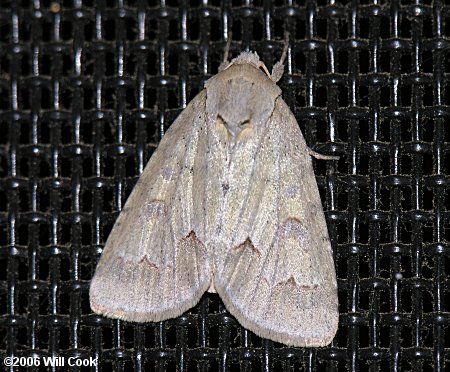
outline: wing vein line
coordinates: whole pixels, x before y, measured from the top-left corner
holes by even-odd
[[[179,176],[176,181],[172,198],[172,206],[177,203],[176,198],[180,191],[181,186],[185,182],[187,183],[186,188],[186,195],[181,199],[179,207],[181,208],[180,213],[188,218],[190,227],[192,228],[191,220],[192,222],[192,181],[193,173],[191,173],[190,169],[193,162],[195,163],[195,156],[198,146],[199,136],[195,126],[193,127],[190,134],[183,136],[183,142],[185,145],[185,150],[182,155],[184,159],[181,165],[181,171]],[[171,208],[170,221],[170,229],[173,243],[172,246],[173,256],[172,273],[174,281],[172,281],[174,293],[176,293],[177,279],[176,271],[177,249],[179,241],[176,240],[176,234],[174,226],[176,222],[174,218],[173,208]],[[187,169],[189,176],[184,179],[184,170]],[[191,140],[188,147],[186,145],[189,137]],[[183,235],[181,239],[186,238]],[[186,213],[186,209],[188,209],[188,213]]]
[[[274,248],[278,234],[278,228],[273,235],[270,245],[268,245],[268,250],[265,256],[264,262],[261,265],[260,271],[258,275],[259,280],[258,281],[255,290],[256,291],[260,284],[263,277],[263,273],[266,271],[266,267],[269,259]],[[271,298],[273,289],[274,277],[276,274],[278,268],[279,258],[279,248],[276,253],[275,265],[272,277],[272,282],[268,282],[269,288],[269,295],[267,298],[267,302],[271,302],[268,300]],[[275,212],[276,216],[277,226],[279,226],[280,214],[280,193],[277,193],[276,206]],[[277,183],[279,187],[281,177],[281,166],[280,157],[276,157]],[[279,131],[278,130],[277,143],[277,150],[280,150],[280,144],[281,144]],[[266,314],[269,310],[266,305]]]
[[[245,197],[240,209],[238,218],[236,218],[232,231],[235,232],[236,228],[236,227],[241,221],[242,216],[246,208],[251,190],[250,184],[248,188],[247,186],[247,191],[245,195]],[[267,129],[266,127],[265,133],[262,133],[256,147],[256,154],[261,148],[261,144],[266,137],[267,134],[269,130],[269,126]],[[252,168],[250,175],[249,180],[253,180],[256,169],[257,162],[255,158],[255,161],[253,161]],[[235,238],[236,234],[233,234],[232,246],[236,245],[236,243]],[[267,119],[271,121],[273,116],[273,115],[274,110],[271,115],[271,116]],[[260,205],[258,205],[258,210],[253,214],[256,215],[257,211],[259,211]]]

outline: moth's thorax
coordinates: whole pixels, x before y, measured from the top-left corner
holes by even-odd
[[[269,76],[252,64],[248,63],[239,63],[231,65],[223,71],[207,81],[206,86],[207,95],[206,106],[208,117],[226,129],[231,137],[236,137],[245,129],[257,130],[266,123],[273,111],[276,98],[281,94],[280,88],[271,80]]]

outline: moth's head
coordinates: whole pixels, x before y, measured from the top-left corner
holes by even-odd
[[[261,61],[259,55],[255,52],[243,51],[235,58],[230,61],[223,62],[219,68],[219,72],[225,70],[230,67],[234,65],[238,65],[243,64],[250,65],[262,71],[275,83],[281,78],[284,69],[282,64],[276,64],[271,74],[265,64]]]
[[[267,69],[263,62],[260,59],[259,55],[255,52],[243,51],[245,52],[242,52],[235,58],[230,61],[225,62],[219,67],[219,71],[223,70],[233,65],[242,64],[248,64],[252,65],[257,68],[261,68],[266,71],[267,71]],[[270,74],[267,75],[270,76]]]

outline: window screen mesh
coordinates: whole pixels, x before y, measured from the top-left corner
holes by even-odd
[[[449,188],[450,94],[447,82],[450,71],[450,7],[442,1],[431,2],[323,1],[143,1],[100,0],[58,1],[0,1],[0,355],[5,356],[53,356],[99,358],[99,370],[175,370],[186,371],[243,370],[302,370],[443,371],[450,358],[449,303]],[[222,59],[227,37],[232,37],[231,54],[247,49],[256,50],[269,68],[280,58],[285,30],[289,32],[290,52],[282,81],[283,97],[296,117],[310,147],[319,152],[340,155],[339,162],[313,161],[334,249],[339,288],[340,327],[332,345],[318,349],[293,348],[261,339],[242,328],[226,311],[217,294],[206,294],[198,305],[180,318],[160,323],[139,325],[110,320],[91,313],[87,291],[100,253],[118,213],[165,130],[217,69]]]

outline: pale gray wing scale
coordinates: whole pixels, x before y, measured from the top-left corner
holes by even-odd
[[[206,92],[202,91],[187,107],[170,127],[145,168],[143,173],[127,201],[112,230],[105,247],[90,287],[90,296],[91,308],[96,312],[110,317],[139,322],[158,321],[178,316],[196,304],[211,283],[211,270],[205,244],[203,214],[205,191],[204,181],[205,155],[207,149],[205,104]]]
[[[293,114],[280,97],[276,102],[275,109],[265,132],[236,150],[232,179],[235,184],[230,184],[224,202],[221,232],[218,244],[223,253],[217,253],[217,271],[214,278],[214,286],[228,309],[243,326],[263,337],[294,346],[322,346],[330,343],[336,333],[338,322],[337,286],[331,246],[311,160],[306,144]]]

